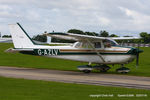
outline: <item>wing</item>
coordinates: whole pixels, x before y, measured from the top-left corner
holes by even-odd
[[[107,39],[119,40],[128,40],[137,39],[141,39],[141,37],[110,37]]]
[[[56,38],[64,39],[68,40],[83,41],[88,41],[86,40],[92,41],[96,41],[108,39],[113,40],[126,40],[137,39],[141,39],[141,37],[99,37],[95,36],[83,35],[71,33],[47,33],[49,34],[45,34],[45,35]]]
[[[107,38],[103,37],[91,36],[87,35],[83,35],[71,33],[47,33],[49,34],[45,34],[45,35],[56,38],[65,39],[69,40],[82,41],[90,40],[91,41],[101,40],[105,40]]]

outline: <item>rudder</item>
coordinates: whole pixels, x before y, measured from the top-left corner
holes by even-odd
[[[10,31],[10,32],[12,36],[13,43],[15,48],[29,48],[34,46],[34,43],[25,31],[19,23],[15,23],[17,24],[11,24],[9,25]]]

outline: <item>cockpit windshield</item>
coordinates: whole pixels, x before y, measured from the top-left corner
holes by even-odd
[[[103,43],[105,48],[109,48],[109,47],[118,45],[118,43],[113,40],[105,39],[107,40],[103,40]]]

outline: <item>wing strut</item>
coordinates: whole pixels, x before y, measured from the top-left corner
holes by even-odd
[[[93,49],[97,54],[103,62],[105,62],[104,58],[102,56],[95,48],[92,44],[88,39],[86,39],[89,44],[90,44]]]

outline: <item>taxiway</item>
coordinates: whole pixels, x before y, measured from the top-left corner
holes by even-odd
[[[109,86],[115,86],[124,87],[133,88],[146,89],[150,89],[150,77],[139,77],[135,76],[119,75],[110,74],[94,73],[86,74],[81,72],[67,71],[50,70],[46,69],[41,69],[27,68],[9,67],[0,66],[0,76],[15,78],[20,78],[36,80],[54,81],[59,82],[69,83],[86,84],[96,85]]]

